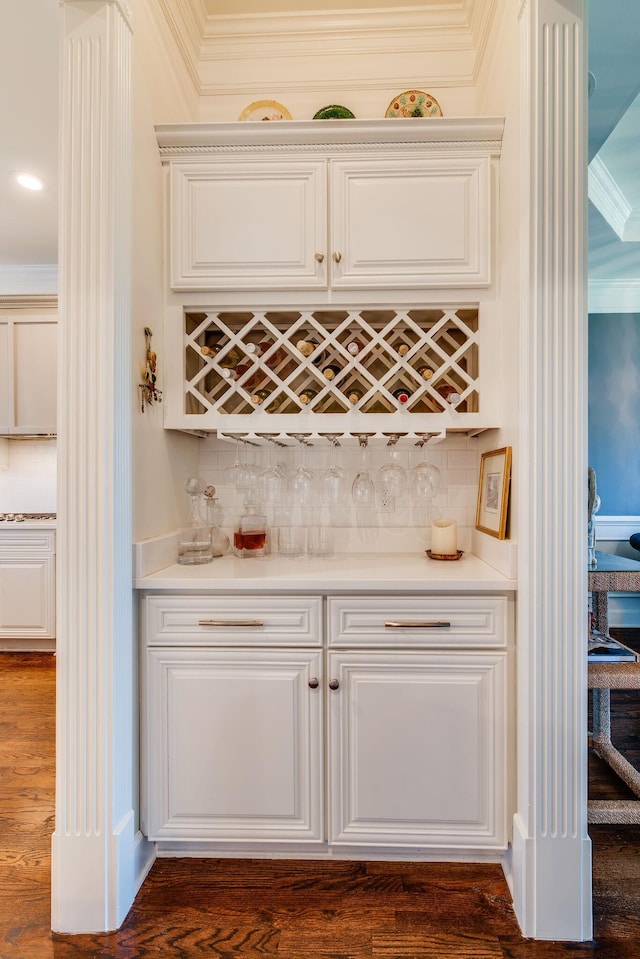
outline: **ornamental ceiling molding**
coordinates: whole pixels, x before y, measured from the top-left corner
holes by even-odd
[[[309,61],[330,64],[323,72],[322,88],[344,86],[345,80],[339,73],[355,73],[349,82],[352,89],[387,87],[391,84],[410,87],[414,75],[421,86],[468,86],[476,78],[499,0],[477,0],[473,3],[424,5],[395,9],[306,12],[279,14],[207,16],[202,0],[158,0],[174,39],[191,75],[198,77],[199,94],[204,96],[250,91],[259,79],[262,87],[277,85],[278,89],[317,89],[319,76],[300,76],[299,65],[303,60],[308,74]],[[361,78],[361,64],[354,67],[353,58],[407,57],[416,56],[416,65],[406,64],[404,73],[392,76]],[[282,69],[287,60],[298,69]],[[433,60],[426,65],[424,57],[433,54]],[[338,76],[336,81],[326,81],[330,76]],[[250,79],[245,80],[243,74],[247,69]]]

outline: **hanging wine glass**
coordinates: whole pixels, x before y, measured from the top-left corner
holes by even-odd
[[[282,496],[284,475],[282,470],[278,465],[273,463],[273,444],[269,443],[267,453],[267,464],[260,474],[260,486],[264,495],[265,502],[270,505],[275,505],[280,502]]]
[[[407,474],[397,461],[397,451],[395,446],[399,437],[395,435],[389,438],[390,457],[389,462],[380,468],[376,476],[376,486],[383,511],[388,512],[393,512],[402,504],[407,492]]]
[[[373,508],[375,504],[375,488],[367,467],[367,437],[362,435],[359,438],[361,450],[361,463],[360,468],[353,482],[351,492],[353,504],[358,508],[369,507]]]
[[[420,502],[427,502],[431,501],[440,485],[441,478],[439,469],[434,465],[423,458],[413,469],[411,475],[411,489],[414,499]],[[424,438],[418,445],[422,451],[425,444]]]
[[[238,488],[238,482],[241,471],[241,466],[239,456],[239,450],[240,444],[238,439],[236,439],[235,448],[235,458],[233,464],[227,467],[223,471],[224,483],[236,489]]]
[[[305,446],[304,437],[300,435],[296,436],[299,443],[299,455],[298,466],[293,474],[291,482],[291,489],[294,504],[298,506],[309,506],[313,504],[313,476],[309,469],[305,465],[303,453]]]
[[[321,504],[329,507],[338,505],[341,501],[342,497],[344,476],[343,472],[336,464],[335,460],[336,454],[337,440],[335,436],[329,436],[328,438],[331,442],[331,457],[329,469],[324,472],[320,477],[318,481],[319,489],[319,495]]]

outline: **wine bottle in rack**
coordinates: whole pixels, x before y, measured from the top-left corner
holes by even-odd
[[[210,346],[204,345],[201,348],[202,355],[213,358],[216,358],[216,362],[223,368],[235,368],[242,358],[240,352],[233,347],[220,357],[223,347],[219,345]]]
[[[318,341],[312,338],[308,338],[304,339],[301,339],[296,342],[296,347],[303,356],[308,357],[317,350],[320,345]],[[321,350],[319,354],[313,358],[312,362],[317,366],[319,366],[325,362],[326,362],[327,352],[326,350]]]
[[[397,348],[397,353],[402,357],[406,356],[409,351],[410,347],[405,343],[401,343]]]
[[[361,391],[357,389],[350,389],[346,394],[348,401],[351,405],[355,405],[359,402],[363,395]]]
[[[317,391],[307,388],[298,394],[299,401],[304,405],[308,405],[313,399],[317,395]]]
[[[422,379],[427,380],[431,379],[434,375],[434,371],[430,367],[423,365],[417,369],[417,373]]]
[[[251,403],[256,406],[260,406],[266,403],[272,396],[272,392],[266,389],[257,389],[251,396]],[[270,409],[276,409],[280,404],[280,399],[276,397],[269,404]]]
[[[274,344],[272,340],[265,339],[257,343],[251,342],[246,344],[245,349],[251,355],[257,358],[261,358]],[[284,358],[285,354],[281,349],[276,349],[268,358],[265,362],[268,367],[272,369],[278,366]]]
[[[335,364],[328,364],[327,366],[323,367],[322,372],[324,377],[329,380],[333,380],[340,371],[340,367]]]
[[[403,405],[407,404],[411,396],[411,392],[405,388],[399,388],[393,391],[393,397],[397,400],[399,404]]]
[[[355,356],[363,349],[363,345],[361,341],[356,339],[349,342],[346,347],[347,351],[353,356]]]

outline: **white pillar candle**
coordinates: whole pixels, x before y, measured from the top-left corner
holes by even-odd
[[[434,521],[432,525],[431,548],[431,553],[439,555],[453,555],[457,553],[457,524],[455,520],[449,519],[440,519]]]

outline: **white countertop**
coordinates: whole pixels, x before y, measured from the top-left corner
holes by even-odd
[[[305,557],[294,559],[275,556],[241,559],[230,555],[214,559],[211,563],[193,566],[171,565],[134,581],[135,588],[147,591],[266,592],[285,591],[354,592],[390,590],[451,592],[460,591],[514,591],[518,581],[506,577],[471,553],[466,554],[458,561],[434,561],[421,554],[388,553],[384,554],[338,553],[332,557],[319,559]]]

